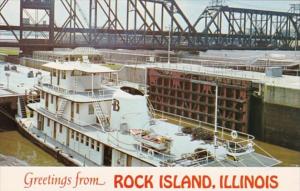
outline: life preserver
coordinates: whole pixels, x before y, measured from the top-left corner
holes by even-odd
[[[252,149],[253,148],[253,144],[251,142],[247,144],[248,149]]]
[[[231,133],[231,137],[234,139],[237,139],[238,138],[238,134],[237,131],[233,130]]]
[[[154,151],[149,149],[148,152],[149,155],[153,156],[154,155]]]

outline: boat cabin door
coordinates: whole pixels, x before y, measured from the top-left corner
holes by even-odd
[[[57,129],[57,124],[54,120],[53,133],[53,139],[55,140],[56,139]]]
[[[59,87],[60,83],[60,70],[58,70],[57,73],[57,84]]]
[[[74,117],[74,104],[75,106],[74,102],[71,102],[71,121],[73,121]]]
[[[103,165],[106,166],[111,166],[112,164],[112,148],[108,146],[104,145],[104,156],[103,154],[104,158]]]
[[[48,110],[49,102],[49,94],[47,93],[45,93],[45,106]]]

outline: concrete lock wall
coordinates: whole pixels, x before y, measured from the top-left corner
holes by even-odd
[[[267,84],[264,88],[264,102],[272,104],[276,104],[289,107],[300,108],[300,89],[294,89],[282,87],[268,86]]]
[[[300,109],[273,104],[265,103],[264,106],[264,113],[263,111],[264,119],[264,139],[269,142],[275,144],[300,151]]]
[[[286,147],[300,151],[300,95],[300,90],[279,87],[269,86],[264,86],[264,92],[263,105],[261,106],[262,110],[262,128],[260,134],[263,140],[268,142]]]
[[[124,66],[118,74],[119,80],[124,81],[126,81],[141,84],[145,84],[145,77],[146,73],[145,68],[138,68],[126,66]]]

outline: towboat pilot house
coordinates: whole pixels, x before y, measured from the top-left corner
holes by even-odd
[[[253,141],[254,137],[246,134],[245,138],[231,139],[215,137],[216,143],[206,140],[194,139],[182,131],[183,126],[172,124],[165,119],[155,115],[154,111],[146,95],[133,88],[120,86],[118,80],[118,72],[100,65],[83,62],[51,62],[43,66],[51,71],[49,76],[41,77],[38,81],[36,87],[41,93],[40,102],[27,105],[34,113],[27,128],[29,132],[38,137],[43,137],[43,144],[55,145],[62,150],[66,156],[83,166],[246,166],[272,166],[278,164],[277,160],[255,152]]]

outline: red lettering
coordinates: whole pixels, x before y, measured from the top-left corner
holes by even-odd
[[[114,187],[117,188],[139,188],[137,189],[146,188],[154,188],[152,180],[153,176],[152,175],[150,176],[146,175],[146,176],[139,175],[135,177],[128,175],[123,179],[123,176],[121,175],[115,175],[114,178]]]
[[[245,176],[245,178],[243,188],[254,188],[254,177],[252,176]]]
[[[278,178],[278,177],[274,175],[275,176],[271,176],[270,179],[270,187],[273,189],[278,188],[279,184],[277,180]]]
[[[223,186],[223,176],[220,176],[220,187],[222,190]]]
[[[231,187],[236,189],[240,187],[238,186],[240,185],[236,184],[237,183],[236,178],[237,180],[237,176],[235,174],[232,178],[232,186]]]
[[[227,174],[224,178],[224,188],[229,189],[227,188],[231,188],[231,185],[229,185],[228,180],[229,176]]]
[[[172,186],[172,179],[171,181],[172,177],[171,175],[167,175],[165,176],[164,177],[164,188],[171,188]]]
[[[265,182],[263,177],[262,176],[258,176],[257,178],[256,176],[255,183],[255,188],[257,188],[261,189],[265,187]]]
[[[146,176],[145,181],[145,188],[153,188],[154,187],[153,184],[152,180],[153,176],[152,175],[150,176]]]
[[[26,186],[24,187],[26,188],[30,188],[32,185],[32,179],[27,177],[30,175],[33,175],[33,172],[30,172],[26,173],[26,174],[24,178],[24,182]]]
[[[121,175],[115,175],[114,178],[114,187],[117,188],[123,188],[123,186],[122,182],[123,176]]]
[[[211,188],[212,186],[212,181],[210,177],[206,175],[204,175],[202,179],[202,185],[203,183],[202,188]]]
[[[124,180],[124,184],[125,188],[132,188],[134,184],[134,180],[133,180],[132,176],[126,176]]]

